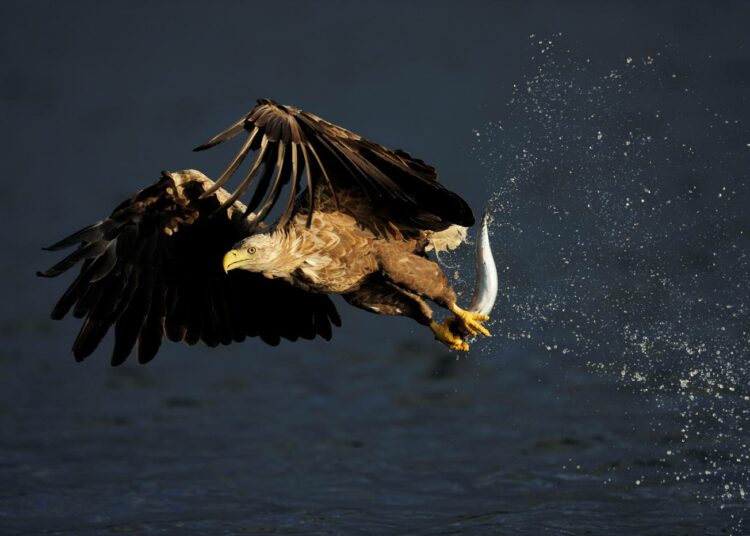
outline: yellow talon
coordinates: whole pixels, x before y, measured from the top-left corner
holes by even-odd
[[[455,350],[467,352],[469,349],[469,344],[460,337],[455,335],[448,326],[447,323],[444,325],[433,321],[430,325],[431,330],[434,332],[436,339],[452,349]]]
[[[489,316],[482,314],[464,310],[454,304],[449,308],[456,316],[456,320],[460,322],[465,331],[474,336],[481,334],[485,336],[490,336],[490,333],[488,329],[482,325],[482,322],[489,320]]]

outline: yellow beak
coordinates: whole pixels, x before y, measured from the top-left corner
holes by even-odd
[[[226,274],[231,270],[239,267],[239,263],[243,260],[242,256],[240,252],[236,250],[229,250],[223,258],[223,267]]]

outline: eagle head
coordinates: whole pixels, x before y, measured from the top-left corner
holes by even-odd
[[[255,272],[260,272],[272,277],[285,277],[297,267],[285,261],[284,248],[282,242],[279,237],[268,234],[257,234],[246,238],[237,243],[231,250],[226,253],[223,259],[223,267],[225,272],[236,269],[240,269]]]

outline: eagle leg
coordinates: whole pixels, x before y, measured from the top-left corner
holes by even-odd
[[[464,339],[467,332],[461,332],[457,327],[453,327],[446,322],[442,324],[432,321],[432,311],[425,301],[419,296],[385,279],[381,274],[371,276],[360,289],[343,295],[344,299],[352,305],[378,314],[407,316],[412,318],[421,324],[429,326],[437,340],[454,350],[463,351],[469,351],[469,345]],[[453,316],[449,320],[454,320]]]
[[[455,338],[462,340],[470,336],[482,335],[489,336],[490,332],[481,324],[490,318],[486,315],[464,310],[456,304],[456,294],[450,286],[447,278],[438,264],[424,257],[414,254],[405,255],[398,251],[383,250],[379,259],[384,275],[400,287],[420,297],[431,300],[452,312],[455,316],[448,319],[439,328],[431,326],[437,338],[451,347],[459,343],[450,342]],[[451,336],[445,334],[446,329]]]
[[[432,311],[425,301],[418,296],[386,280],[379,274],[373,274],[359,289],[343,295],[344,299],[353,306],[381,315],[396,315],[409,317],[424,325],[429,325],[432,321]]]

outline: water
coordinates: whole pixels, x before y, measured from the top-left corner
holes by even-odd
[[[533,72],[515,87],[506,118],[477,131],[477,151],[491,176],[510,177],[496,191],[493,204],[501,256],[505,261],[505,312],[500,315],[505,335],[562,356],[572,353],[587,359],[587,368],[596,373],[617,375],[625,386],[642,394],[646,400],[679,416],[680,433],[657,446],[661,470],[638,477],[639,486],[649,479],[679,487],[690,481],[701,485],[695,497],[716,502],[721,508],[742,510],[746,504],[748,448],[748,333],[747,314],[750,279],[747,204],[750,194],[745,171],[750,161],[750,136],[744,115],[727,111],[726,105],[694,90],[694,76],[674,67],[679,51],[671,47],[640,58],[625,57],[620,65],[598,65],[564,47],[566,40],[560,34],[543,40],[531,35]],[[650,419],[654,431],[663,427],[662,415]]]
[[[468,4],[459,12],[453,4],[371,6],[338,4],[261,6],[227,3],[210,10],[199,4],[106,5],[8,2],[2,5],[4,179],[0,191],[3,291],[0,315],[0,525],[1,534],[589,534],[706,535],[747,533],[747,417],[748,147],[746,5],[651,5]],[[77,365],[68,353],[78,322],[46,320],[51,306],[68,281],[38,280],[33,274],[54,260],[38,248],[102,216],[121,199],[157,178],[159,170],[195,167],[215,175],[230,156],[219,150],[195,155],[188,151],[265,96],[296,104],[392,146],[401,146],[437,165],[446,184],[466,196],[478,213],[489,198],[501,290],[492,325],[493,338],[475,342],[472,353],[457,360],[419,326],[354,310],[338,301],[344,324],[332,341],[265,346],[255,341],[216,350],[167,345],[149,366],[106,364],[110,338],[93,357]],[[466,301],[472,265],[468,248],[444,259]]]
[[[502,360],[477,357],[459,361],[428,344],[405,343],[389,352],[371,353],[363,349],[282,353],[272,359],[219,350],[209,357],[194,349],[161,355],[153,366],[109,369],[94,361],[77,368],[60,359],[34,363],[21,357],[5,359],[4,370],[13,370],[15,379],[3,373],[3,418],[13,433],[3,441],[2,522],[6,534],[96,534],[104,532],[211,534],[264,533],[389,533],[472,534],[483,531],[523,534],[641,533],[720,534],[727,522],[710,501],[696,500],[697,484],[663,485],[645,476],[661,472],[664,466],[657,448],[679,436],[679,419],[667,408],[657,408],[572,363],[561,364],[519,348],[511,348]],[[661,417],[663,428],[656,431],[647,423]],[[45,395],[29,396],[28,385]]]

